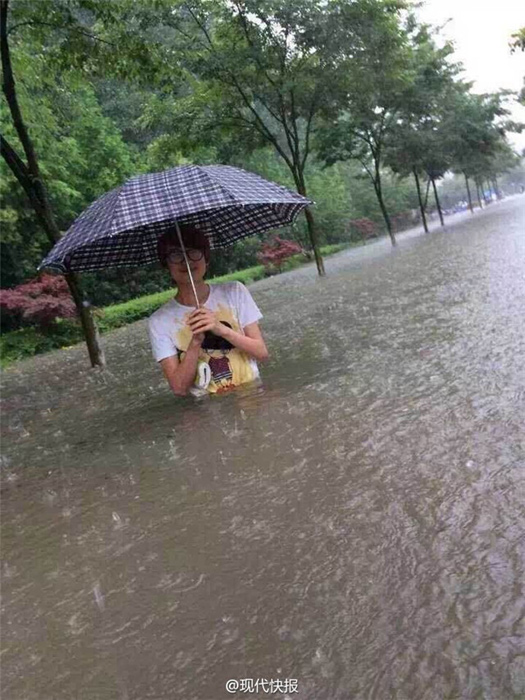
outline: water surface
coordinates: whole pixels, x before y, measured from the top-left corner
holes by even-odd
[[[319,279],[313,266],[255,284],[251,290],[262,311],[271,360],[261,368],[265,386],[197,402],[172,397],[151,358],[144,321],[105,337],[108,372],[89,371],[83,346],[36,358],[4,372],[2,536],[3,612],[3,699],[8,700],[216,700],[247,695],[226,693],[227,679],[297,678],[299,692],[285,695],[300,700],[366,700],[521,699],[525,698],[524,572],[525,550],[525,367],[525,197],[507,200],[425,236],[402,235],[395,250],[385,241],[327,259],[327,278]]]

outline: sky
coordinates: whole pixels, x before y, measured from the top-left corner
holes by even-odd
[[[525,52],[510,53],[509,44],[511,34],[525,25],[525,2],[521,0],[426,0],[418,12],[421,20],[436,25],[442,25],[449,20],[442,32],[443,36],[453,41],[457,58],[464,65],[464,78],[474,82],[473,91],[478,92],[493,92],[503,87],[520,92],[525,74]],[[525,148],[525,132],[520,134],[509,134],[509,141],[520,151]],[[512,111],[512,119],[525,122],[525,106],[516,105]]]

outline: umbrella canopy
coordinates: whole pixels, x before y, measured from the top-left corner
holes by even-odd
[[[42,262],[39,269],[47,268],[62,273],[70,271],[91,271],[113,267],[134,267],[157,261],[157,238],[173,224],[194,224],[210,238],[210,248],[221,248],[245,237],[292,223],[300,211],[312,202],[303,196],[251,173],[235,167],[219,165],[184,165],[158,173],[146,174],[132,178],[119,187],[103,195],[85,210]]]

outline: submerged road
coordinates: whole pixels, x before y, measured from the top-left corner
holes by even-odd
[[[514,197],[425,235],[403,234],[394,250],[386,240],[327,259],[327,277],[319,280],[312,266],[257,283],[251,289],[262,311],[272,360],[262,367],[264,387],[197,402],[172,398],[150,356],[144,321],[105,336],[108,372],[89,371],[83,346],[35,358],[7,370],[3,375],[2,598],[2,700],[215,700],[246,695],[304,700],[522,700],[525,696],[525,197]],[[281,686],[259,685],[259,692],[227,692],[243,679],[281,681]]]

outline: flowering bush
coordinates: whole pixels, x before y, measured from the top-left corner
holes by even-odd
[[[280,272],[283,265],[288,259],[295,255],[303,253],[301,246],[297,243],[291,240],[283,239],[276,235],[270,241],[265,243],[257,255],[258,260],[267,270],[275,269]]]
[[[42,274],[42,276],[11,289],[0,289],[0,309],[2,313],[3,324],[12,327],[18,327],[22,325],[37,325],[43,330],[49,329],[55,322],[57,318],[70,318],[76,316],[76,309],[67,284],[65,278]]]

